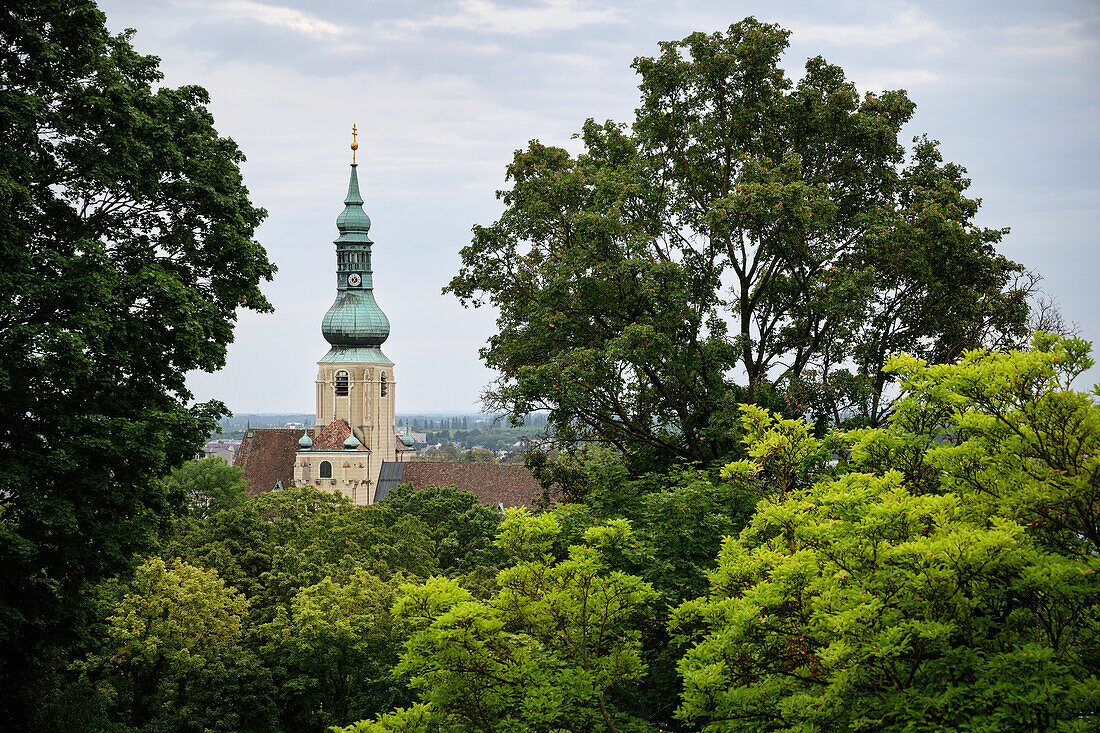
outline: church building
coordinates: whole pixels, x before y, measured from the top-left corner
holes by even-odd
[[[255,492],[286,486],[313,485],[323,490],[339,490],[358,504],[373,504],[382,463],[400,461],[411,449],[395,432],[395,394],[394,363],[380,350],[390,333],[390,322],[374,298],[373,285],[371,223],[360,192],[355,157],[358,146],[353,137],[350,178],[342,212],[337,219],[335,300],[322,319],[321,332],[331,348],[319,361],[315,385],[316,421],[314,429],[303,432],[284,430],[254,430],[246,434],[236,459]]]
[[[322,320],[322,333],[331,348],[320,360],[316,383],[316,419],[315,438],[302,434],[295,462],[293,484],[299,486],[338,487],[356,503],[372,504],[382,462],[397,460],[394,364],[380,351],[390,332],[389,320],[376,302],[373,291],[372,242],[369,236],[370,219],[363,208],[355,159],[356,142],[352,142],[353,158],[344,209],[337,219],[335,300]]]
[[[316,427],[304,431],[287,429],[259,429],[247,431],[233,463],[242,469],[252,495],[281,488],[311,485],[323,491],[340,492],[357,504],[376,504],[394,486],[407,482],[417,487],[451,485],[476,493],[484,503],[503,506],[532,506],[541,487],[524,467],[493,464],[468,466],[406,463],[406,456],[415,455],[411,438],[396,435],[396,383],[393,363],[380,349],[390,335],[390,322],[374,298],[370,223],[360,191],[354,154],[358,147],[353,127],[351,172],[344,208],[337,219],[335,300],[323,317],[321,331],[330,348],[319,361],[315,383]]]

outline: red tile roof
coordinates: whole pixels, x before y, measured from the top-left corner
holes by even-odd
[[[246,433],[234,460],[234,465],[243,469],[243,477],[249,484],[249,495],[253,496],[274,489],[279,481],[284,488],[292,485],[295,455],[302,429],[256,429]]]
[[[318,434],[315,428],[309,431],[313,442],[312,451],[343,451],[346,438],[353,433],[346,421],[339,419],[324,426]],[[368,450],[361,443],[357,450]]]
[[[351,429],[344,420],[336,420],[324,426],[319,433],[314,430],[312,451],[336,451],[343,450],[343,442],[351,433]]]
[[[400,483],[410,483],[417,489],[423,489],[429,486],[451,486],[476,494],[482,504],[496,505],[500,503],[507,507],[534,507],[536,498],[542,493],[542,488],[527,468],[521,465],[486,462],[434,462],[423,461],[405,463]]]

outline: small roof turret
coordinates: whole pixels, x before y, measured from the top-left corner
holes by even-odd
[[[343,445],[344,450],[354,450],[360,447],[361,443],[353,434],[349,434],[349,436],[344,440]]]
[[[300,450],[308,450],[312,448],[313,442],[306,431],[298,441],[298,445]]]

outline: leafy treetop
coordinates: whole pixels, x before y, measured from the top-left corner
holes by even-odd
[[[1005,231],[974,225],[979,202],[964,195],[969,182],[960,166],[943,162],[934,142],[920,138],[908,155],[897,136],[915,108],[902,90],[860,96],[840,68],[813,57],[796,84],[778,66],[789,32],[749,17],[721,32],[661,44],[660,56],[635,60],[642,98],[633,125],[584,123],[579,156],[534,141],[506,167],[511,188],[497,193],[506,210],[491,226],[476,226],[461,269],[446,289],[468,305],[498,308],[497,330],[480,353],[500,375],[487,394],[488,407],[519,417],[546,408],[556,437],[568,444],[590,439],[619,448],[634,470],[666,466],[671,460],[719,460],[738,450],[736,404],[751,402],[837,424],[853,418],[862,424],[881,425],[892,407],[886,358],[901,349],[940,362],[978,345],[1013,343],[1024,334],[1027,289],[1017,283],[1021,268],[993,251]]]

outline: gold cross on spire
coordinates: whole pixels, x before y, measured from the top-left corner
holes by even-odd
[[[353,123],[353,131],[352,129],[353,140],[350,147],[353,153],[353,159],[352,163],[355,164],[356,162],[356,152],[358,148],[357,139],[357,126]]]

